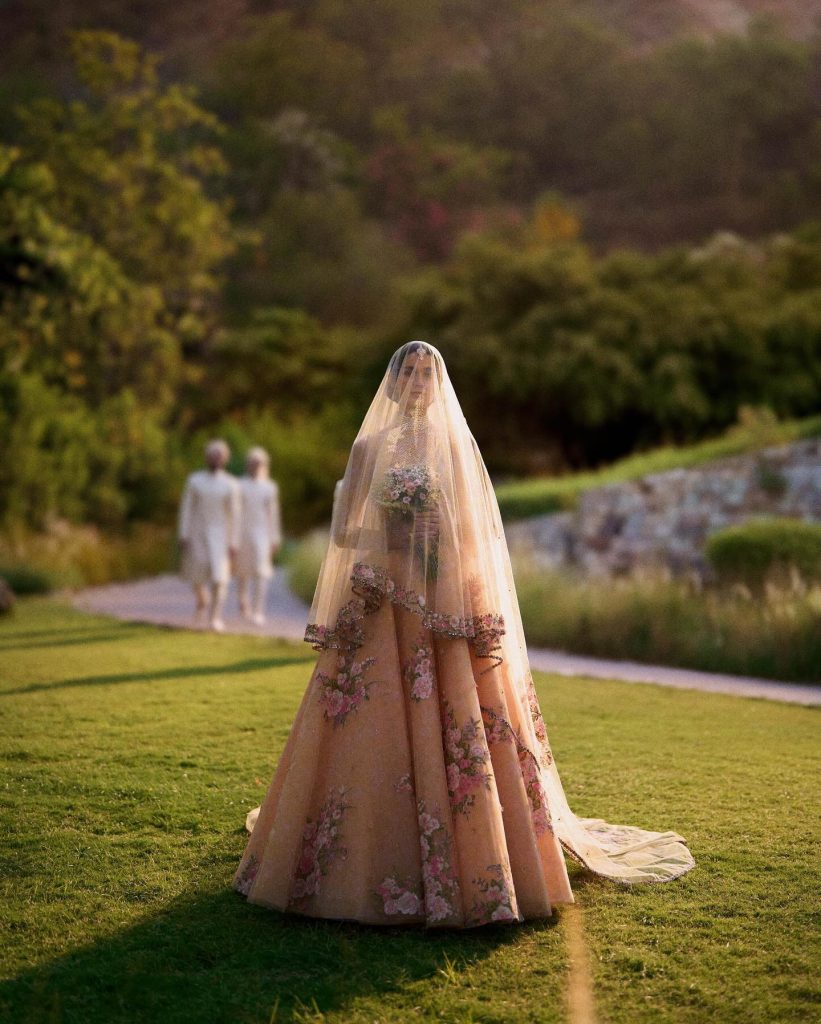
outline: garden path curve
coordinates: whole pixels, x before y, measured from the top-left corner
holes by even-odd
[[[693,670],[602,659],[537,648],[529,648],[530,664],[535,669],[562,675],[645,683],[813,706],[821,706],[821,685],[786,683]],[[168,574],[137,581],[89,588],[74,595],[71,602],[79,609],[121,619],[182,628],[195,628],[192,615],[193,603],[190,588],[177,576]],[[225,611],[226,632],[302,640],[308,607],[290,591],[283,572],[277,571],[269,589],[267,608],[268,621],[264,627],[257,627],[242,620],[239,614],[235,588],[231,587]]]

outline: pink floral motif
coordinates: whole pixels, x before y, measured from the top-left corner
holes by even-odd
[[[341,841],[341,819],[350,805],[347,801],[348,791],[345,787],[339,787],[331,791],[318,813],[316,820],[308,819],[303,830],[301,851],[290,893],[289,905],[298,905],[320,891],[320,881],[327,873],[334,861],[346,856],[347,852]]]
[[[426,810],[424,802],[420,800],[418,807],[419,832],[422,867],[422,891],[407,880],[398,880],[395,875],[388,875],[377,888],[376,893],[382,900],[384,913],[389,916],[398,915],[415,915],[424,912],[427,923],[434,924],[455,916],[459,898],[459,885],[452,868],[451,841],[447,829],[438,816],[438,812],[430,813]]]
[[[493,864],[486,869],[489,878],[476,878],[472,880],[481,894],[475,898],[470,914],[470,924],[484,924],[496,922],[511,922],[519,919],[514,907],[513,887],[509,869],[501,864]]]
[[[304,640],[313,645],[316,650],[339,649],[354,651],[364,644],[363,620],[367,605],[362,599],[354,598],[341,607],[338,613],[336,622],[333,628],[321,624],[311,623],[306,628]]]
[[[451,842],[448,831],[435,812],[431,814],[426,811],[424,801],[419,801],[418,808],[422,865],[422,872],[426,917],[429,924],[445,920],[455,915],[459,899],[459,885],[452,867]]]
[[[383,902],[383,911],[387,916],[402,915],[421,915],[423,907],[423,901],[420,895],[406,881],[403,885],[392,876],[387,876],[377,888],[376,892]]]
[[[526,687],[530,712],[536,737],[545,744],[547,741],[547,734],[531,674],[528,672],[526,680]]]
[[[495,713],[492,709],[483,706],[480,708],[482,716],[485,732],[486,740],[489,745],[502,742],[516,742],[516,736],[512,726],[503,718]]]
[[[259,866],[259,862],[256,856],[252,854],[248,858],[243,867],[234,881],[234,889],[243,895],[247,897],[258,872]]]
[[[410,774],[406,773],[399,778],[394,784],[393,788],[397,793],[404,792],[413,792],[413,787]]]
[[[539,765],[532,753],[525,748],[519,748],[518,755],[522,776],[531,810],[531,816],[535,832],[537,836],[553,831],[546,796],[540,778],[540,770]]]
[[[457,725],[452,707],[445,702],[444,728],[443,733],[448,790],[454,812],[465,812],[474,802],[476,789],[483,786],[490,789],[489,755],[485,739],[482,734],[482,722],[470,719],[461,728]]]
[[[374,682],[364,683],[364,674],[375,662],[376,658],[367,658],[360,662],[355,661],[348,657],[340,656],[338,670],[334,677],[319,672],[316,677],[321,686],[319,699],[324,708],[324,717],[336,726],[343,724],[348,715],[358,709],[363,702],[369,699],[369,690]]]
[[[481,709],[486,738],[489,745],[500,742],[511,742],[515,744],[526,793],[530,806],[534,830],[538,836],[553,830],[545,792],[541,782],[539,761],[506,719],[489,708],[482,705]]]
[[[435,677],[432,647],[423,638],[415,642],[412,647],[412,657],[405,669],[405,681],[409,689],[411,699],[418,702],[430,697],[434,691],[435,683]]]
[[[395,583],[385,568],[357,561],[353,568],[351,579],[353,591],[364,601],[363,611],[374,612],[386,596],[391,602],[421,617],[423,626],[441,635],[470,640],[478,657],[493,658],[493,663],[485,672],[500,664],[502,660],[498,652],[501,648],[500,638],[505,634],[504,618],[500,614],[488,613],[471,617],[464,617],[428,610],[425,596]]]

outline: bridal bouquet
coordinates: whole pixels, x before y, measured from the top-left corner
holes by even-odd
[[[438,503],[440,492],[433,472],[425,465],[392,466],[386,473],[380,490],[377,495],[377,501],[386,510],[409,514],[435,509]]]
[[[376,501],[387,513],[389,536],[398,548],[412,539],[414,555],[424,564],[427,579],[435,579],[438,573],[438,536],[418,536],[413,526],[414,514],[437,510],[440,502],[441,493],[435,473],[423,464],[402,465],[395,465],[388,470],[376,495]]]

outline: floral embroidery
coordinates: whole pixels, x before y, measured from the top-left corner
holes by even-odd
[[[376,891],[383,901],[383,911],[387,916],[402,915],[419,915],[422,911],[423,902],[421,896],[406,882],[403,886],[393,876],[387,876],[378,887]]]
[[[426,918],[431,924],[454,916],[459,899],[459,885],[452,867],[451,842],[448,831],[436,815],[427,812],[424,801],[419,801],[418,808],[421,856]]]
[[[508,868],[500,864],[489,865],[486,871],[492,877],[483,879],[477,878],[473,879],[474,884],[478,887],[480,894],[475,900],[471,910],[470,919],[472,924],[484,924],[494,922],[506,922],[515,921],[519,918],[513,908],[513,887]]]
[[[251,854],[235,880],[234,885],[235,890],[247,897],[258,872],[259,866],[259,862],[256,856]]]
[[[504,619],[501,614],[487,613],[471,617],[464,617],[428,610],[425,596],[395,583],[384,567],[358,562],[354,565],[351,578],[353,591],[364,601],[363,611],[375,611],[386,596],[391,602],[421,617],[424,628],[445,636],[471,640],[477,656],[492,658],[494,662],[485,672],[501,664],[502,658],[496,652],[501,649],[500,639],[505,633]]]
[[[553,831],[546,796],[539,777],[539,765],[535,758],[529,750],[520,748],[518,754],[522,776],[531,810],[531,816],[535,832],[537,836]]]
[[[528,699],[530,713],[533,724],[536,737],[545,744],[547,741],[547,734],[543,719],[538,702],[532,676],[528,671],[526,681],[526,688]]]
[[[482,734],[482,725],[481,721],[470,719],[461,729],[456,723],[453,709],[445,702],[444,743],[448,790],[454,812],[465,812],[474,802],[476,789],[483,785],[490,789],[490,773],[486,770],[489,759],[488,750]]]
[[[553,830],[546,797],[540,778],[540,764],[536,757],[509,723],[490,708],[482,706],[481,708],[486,737],[488,744],[500,742],[511,742],[515,743],[523,781],[530,806],[532,819],[536,836]],[[547,751],[547,765],[552,759],[552,755]]]
[[[357,710],[362,703],[369,699],[369,690],[374,682],[364,683],[364,673],[375,663],[376,659],[371,657],[359,662],[340,655],[338,672],[334,677],[317,672],[317,679],[321,686],[319,701],[324,705],[324,717],[328,720],[332,720],[335,726],[341,725],[349,714]]]
[[[446,920],[455,915],[459,897],[459,885],[452,868],[451,841],[447,829],[436,814],[428,813],[424,801],[418,801],[418,814],[422,868],[422,896],[419,887],[406,880],[400,881],[393,875],[386,876],[375,892],[382,900],[384,913],[389,916],[398,915],[416,915],[424,911],[428,924]]]
[[[401,466],[395,464],[386,472],[381,489],[375,498],[383,508],[402,512],[419,512],[433,508],[438,502],[440,493],[435,474],[423,464]]]
[[[318,650],[337,649],[356,650],[364,644],[364,632],[362,621],[366,610],[376,610],[368,608],[362,599],[352,599],[340,608],[334,628],[314,623],[307,625],[304,639]]]
[[[481,710],[486,739],[488,744],[510,741],[515,742],[516,738],[513,728],[505,719],[498,715],[491,709],[481,705],[480,710]]]
[[[412,785],[410,773],[406,773],[399,778],[394,784],[393,788],[397,793],[404,792],[413,792],[413,785]]]
[[[411,699],[418,702],[430,697],[434,690],[435,682],[432,647],[422,639],[413,643],[411,660],[405,669],[405,681],[409,689]]]
[[[345,858],[347,851],[341,841],[340,827],[342,817],[350,805],[347,801],[348,791],[344,786],[332,790],[319,811],[316,820],[308,819],[303,831],[301,852],[291,889],[289,904],[296,905],[319,893],[321,878],[325,876],[335,860]]]

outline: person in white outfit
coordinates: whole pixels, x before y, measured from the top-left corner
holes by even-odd
[[[240,500],[238,482],[225,469],[231,452],[223,440],[211,440],[205,448],[206,469],[194,472],[187,478],[180,507],[178,535],[182,552],[182,576],[193,585],[196,601],[195,622],[201,625],[207,609],[209,626],[220,633],[225,629],[222,616],[232,563],[237,553],[240,524]]]
[[[269,476],[269,456],[263,448],[255,447],[249,450],[246,459],[246,474],[239,482],[241,498],[241,525],[239,549],[236,564],[236,571],[240,608],[243,616],[257,625],[263,625],[266,594],[272,571],[272,558],[279,550],[282,540],[278,485]]]

